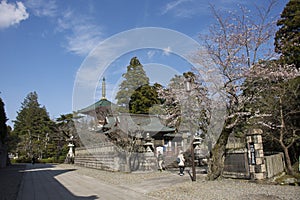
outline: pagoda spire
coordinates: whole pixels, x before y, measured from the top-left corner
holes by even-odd
[[[106,88],[105,77],[103,77],[102,84],[102,99],[106,99]]]

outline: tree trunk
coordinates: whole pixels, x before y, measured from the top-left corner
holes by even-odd
[[[279,98],[280,108],[280,116],[281,122],[280,137],[279,141],[284,152],[286,164],[287,169],[287,173],[290,175],[293,175],[293,170],[289,154],[288,150],[288,146],[285,145],[283,140],[285,133],[285,127],[286,129],[284,118],[283,110],[283,106],[282,97]]]
[[[131,164],[130,160],[131,156],[131,153],[125,152],[125,160],[126,160],[124,172],[130,173],[131,171]]]
[[[286,163],[287,173],[290,175],[294,175],[294,169],[293,171],[291,160],[289,155],[288,148],[282,145],[282,147],[284,151],[285,159]]]
[[[232,131],[232,128],[228,128],[230,129],[224,127],[215,145],[212,150],[211,154],[211,158],[209,166],[209,170],[207,178],[209,180],[214,180],[221,176],[222,172],[223,172],[224,164],[225,152],[227,143],[229,136]]]

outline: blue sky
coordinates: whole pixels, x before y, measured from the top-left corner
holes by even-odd
[[[21,104],[28,93],[34,91],[38,92],[40,104],[45,106],[51,118],[54,119],[60,115],[72,112],[72,104],[73,88],[77,73],[80,67],[92,50],[102,41],[121,32],[136,28],[147,27],[160,27],[178,31],[198,41],[198,34],[207,32],[209,26],[213,21],[209,8],[209,2],[224,10],[236,10],[238,4],[246,5],[251,9],[255,3],[260,6],[266,4],[269,0],[257,0],[253,1],[241,0],[132,0],[38,0],[11,1],[0,0],[0,70],[1,76],[0,95],[5,104],[6,115],[9,119],[8,125],[11,125],[16,116]],[[108,91],[115,86],[116,82],[125,71],[131,57],[137,56],[143,65],[150,66],[152,62],[158,65],[169,65],[164,68],[171,67],[174,73],[188,70],[188,65],[179,58],[165,59],[169,49],[154,51],[145,49],[127,53],[114,60],[109,69],[103,73],[107,78]],[[288,0],[279,0],[273,12],[273,16],[278,18]],[[95,101],[101,94],[96,92]],[[109,93],[107,98],[112,98]]]

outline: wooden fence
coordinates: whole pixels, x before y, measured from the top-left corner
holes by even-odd
[[[275,176],[279,174],[285,170],[285,166],[284,155],[282,152],[274,154],[265,156],[266,169],[267,173],[267,178],[270,178]]]

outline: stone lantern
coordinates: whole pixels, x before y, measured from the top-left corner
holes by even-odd
[[[70,163],[68,164],[72,163],[73,165],[74,161],[74,157],[75,157],[74,151],[74,147],[75,145],[73,143],[73,137],[72,134],[69,140],[68,139],[69,143],[68,145],[69,149],[67,156],[67,163]]]
[[[195,160],[198,160],[198,164],[200,167],[201,163],[201,158],[203,157],[202,152],[202,150],[200,146],[202,143],[202,139],[199,135],[195,135],[193,142],[194,149],[194,153],[195,157],[194,155]]]
[[[142,163],[142,169],[146,171],[151,171],[155,170],[156,162],[156,157],[154,155],[154,151],[153,153],[154,147],[154,143],[153,145],[152,139],[149,135],[149,133],[147,133],[145,140],[144,146],[145,150],[144,157],[144,161]]]
[[[153,145],[154,145],[151,138],[150,137],[148,132],[145,139],[145,143],[144,146],[146,150],[146,152],[151,153],[152,152],[153,154],[153,149],[154,149]]]

